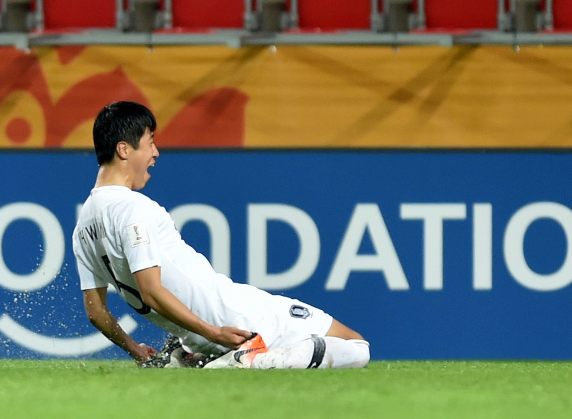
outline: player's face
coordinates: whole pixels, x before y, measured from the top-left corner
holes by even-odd
[[[138,190],[142,189],[150,178],[149,168],[154,165],[156,160],[159,155],[159,152],[154,142],[154,133],[147,129],[140,141],[138,149],[132,151],[132,160],[131,158],[133,173],[133,177],[132,190]]]

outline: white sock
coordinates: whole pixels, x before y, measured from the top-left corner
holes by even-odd
[[[311,338],[294,345],[282,348],[270,349],[268,352],[259,354],[254,357],[251,368],[256,369],[295,369],[318,368],[322,369],[329,368],[364,368],[370,360],[369,343],[364,340],[347,340],[335,337],[326,336],[322,338]]]
[[[321,364],[318,368],[363,368],[369,363],[370,359],[369,343],[366,341],[357,339],[347,340],[340,338],[327,336],[323,338],[326,343],[326,350],[323,362]]]

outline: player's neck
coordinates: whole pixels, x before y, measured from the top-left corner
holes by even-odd
[[[132,189],[132,181],[129,179],[131,178],[125,170],[122,170],[121,165],[115,164],[109,164],[101,165],[97,177],[96,182],[94,187],[113,186],[125,186]]]

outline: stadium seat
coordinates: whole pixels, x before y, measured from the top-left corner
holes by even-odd
[[[207,1],[201,0],[171,0],[172,14],[172,26],[175,28],[194,28],[198,29],[203,28],[244,28],[244,14],[245,0],[211,0]]]
[[[425,21],[426,27],[425,31],[430,32],[447,32],[468,31],[478,29],[496,30],[498,27],[498,0],[480,0],[477,7],[469,5],[473,2],[467,2],[456,0],[425,0]]]
[[[553,25],[554,31],[572,32],[572,1],[568,0],[553,0]]]
[[[47,31],[62,31],[78,29],[101,28],[117,28],[117,19],[116,0],[99,0],[89,1],[67,0],[43,0],[44,28]]]
[[[365,30],[370,30],[371,8],[371,0],[356,0],[352,1],[342,0],[298,0],[298,25],[300,30],[307,31],[333,31],[342,29]]]

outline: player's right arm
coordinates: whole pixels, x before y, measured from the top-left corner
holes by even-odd
[[[146,360],[158,351],[144,344],[139,345],[122,329],[117,320],[108,309],[107,304],[107,289],[108,283],[101,276],[97,276],[94,272],[95,268],[89,257],[86,256],[86,250],[81,246],[81,241],[78,237],[76,228],[73,237],[73,248],[76,259],[79,276],[84,299],[84,305],[88,319],[102,334],[115,344],[123,349],[133,358],[138,362]]]
[[[252,336],[252,332],[247,331],[231,326],[216,327],[207,323],[196,315],[179,300],[166,288],[161,284],[161,268],[157,266],[134,272],[134,277],[144,302],[152,308],[163,317],[180,326],[188,330],[204,337],[208,340],[231,349],[236,349],[243,343]]]
[[[133,358],[137,361],[145,361],[157,351],[143,344],[139,344],[122,329],[117,320],[108,309],[106,302],[107,296],[107,287],[99,288],[87,289],[83,291],[85,310],[89,321],[104,335],[115,344],[124,350]]]

